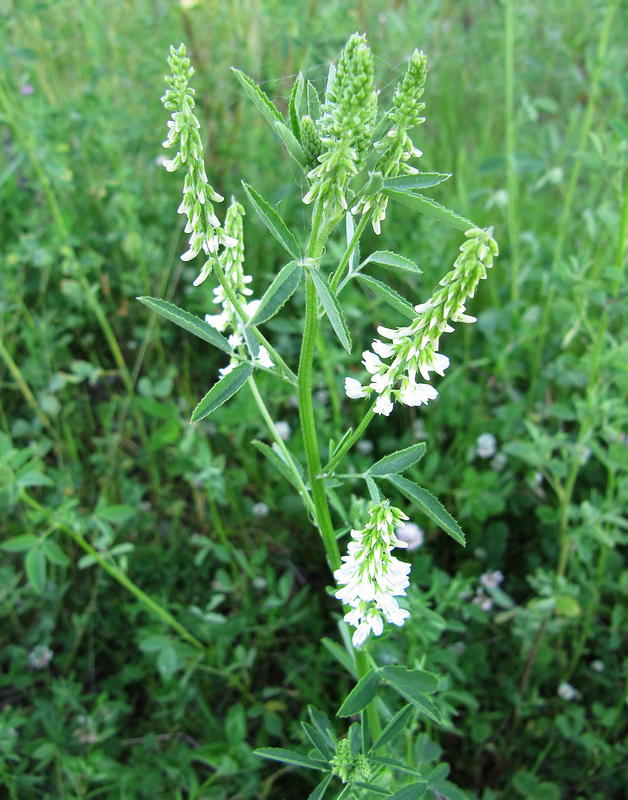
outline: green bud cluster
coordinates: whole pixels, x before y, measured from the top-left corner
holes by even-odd
[[[191,260],[203,251],[207,259],[194,285],[198,285],[210,274],[219,246],[234,247],[238,241],[226,234],[215,214],[212,202],[220,202],[224,199],[209,185],[204,165],[202,143],[199,132],[200,124],[194,113],[194,90],[188,85],[194,71],[187,56],[185,47],[182,43],[178,49],[171,47],[168,62],[172,74],[165,79],[170,87],[162,98],[165,108],[172,112],[167,139],[163,143],[164,148],[179,147],[175,157],[164,162],[166,169],[172,173],[185,164],[187,171],[184,182],[183,200],[177,212],[187,215],[186,233],[190,233],[189,250],[180,257],[185,261]]]
[[[361,753],[353,756],[351,752],[351,744],[348,737],[337,742],[335,756],[331,759],[332,773],[344,783],[367,782],[371,776],[371,767],[366,757]]]
[[[364,36],[353,34],[339,57],[338,65],[328,87],[321,117],[317,123],[323,148],[318,157],[318,163],[307,175],[313,185],[303,201],[307,203],[320,198],[326,208],[331,203],[347,208],[346,193],[349,181],[358,171],[369,148],[377,113],[377,96],[374,84],[374,65],[373,56]]]
[[[412,157],[420,157],[422,152],[415,148],[408,131],[425,121],[419,116],[425,105],[420,100],[423,93],[427,74],[426,57],[422,52],[415,50],[403,79],[396,88],[393,98],[393,104],[387,116],[391,125],[386,136],[374,144],[375,149],[381,152],[375,170],[385,177],[394,177],[405,174],[416,174],[418,170],[407,163]],[[388,200],[386,196],[380,193],[374,196],[362,198],[353,210],[355,214],[360,211],[364,213],[373,207],[372,224],[375,232],[379,234],[381,230],[381,222],[385,217]]]
[[[307,161],[306,168],[308,172],[314,169],[319,163],[318,159],[323,151],[323,144],[315,124],[309,115],[302,116],[300,125],[301,141],[301,145],[304,151]]]

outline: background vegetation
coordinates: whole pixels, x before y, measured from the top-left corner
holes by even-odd
[[[331,579],[297,496],[248,443],[266,434],[245,391],[205,423],[189,426],[190,411],[215,379],[222,357],[134,301],[140,293],[166,297],[200,315],[212,310],[209,284],[190,292],[195,268],[181,263],[180,182],[160,166],[167,114],[160,104],[168,45],[186,41],[195,65],[199,115],[205,120],[208,174],[216,189],[243,202],[242,176],[280,207],[298,233],[306,219],[292,165],[229,71],[232,64],[249,73],[284,110],[291,77],[301,70],[323,87],[327,68],[353,30],[367,32],[384,93],[415,46],[428,53],[427,122],[419,131],[423,169],[455,174],[431,195],[482,225],[494,224],[503,252],[470,309],[480,322],[447,338],[452,367],[426,413],[402,407],[368,429],[375,456],[426,439],[429,450],[416,472],[462,524],[469,543],[464,551],[424,520],[425,544],[413,554],[412,617],[401,634],[379,641],[380,660],[423,665],[440,675],[444,726],[416,718],[404,746],[418,765],[449,762],[456,789],[433,782],[435,798],[607,798],[621,795],[626,755],[626,569],[620,546],[626,543],[626,343],[624,339],[627,127],[620,114],[626,100],[625,9],[614,2],[553,2],[298,2],[294,0],[117,0],[6,0],[0,7],[0,333],[0,529],[4,540],[0,579],[0,783],[10,798],[305,798],[314,786],[309,775],[253,757],[255,746],[304,746],[299,722],[309,702],[333,715],[352,682],[343,667],[338,604],[326,591]],[[459,235],[391,206],[389,231],[366,242],[411,256],[424,271],[422,284],[398,284],[419,303],[455,258]],[[317,396],[322,425],[337,435],[359,411],[343,397],[342,381],[354,358],[339,353],[329,338]],[[281,252],[247,207],[246,264],[259,294],[283,264]],[[400,322],[354,286],[345,299],[356,354],[371,341],[373,321]],[[174,614],[210,651],[205,658],[123,585],[125,577]],[[270,334],[288,361],[297,357],[301,297],[297,292],[292,312],[269,325]],[[274,382],[274,415],[296,429],[295,398]],[[341,497],[352,520],[364,512],[360,497]],[[505,575],[500,587],[483,587],[479,577],[497,569]],[[496,451],[487,457],[476,437],[494,435]],[[346,463],[359,472],[368,443]]]

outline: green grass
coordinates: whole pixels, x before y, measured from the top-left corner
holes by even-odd
[[[415,472],[460,521],[470,542],[464,552],[419,517],[427,542],[413,557],[412,624],[377,645],[378,660],[425,665],[443,676],[444,726],[417,717],[401,743],[416,764],[451,763],[450,780],[474,798],[595,798],[619,796],[626,750],[625,567],[626,448],[625,365],[626,124],[625,10],[616,3],[534,3],[288,2],[201,2],[186,10],[167,0],[121,0],[117,3],[11,0],[0,8],[0,509],[1,538],[36,537],[38,552],[9,545],[1,566],[0,784],[11,798],[304,798],[315,786],[307,772],[284,770],[251,755],[259,745],[307,749],[298,722],[310,702],[333,716],[353,682],[320,639],[339,641],[337,603],[325,591],[332,581],[298,497],[249,442],[269,439],[252,394],[243,391],[209,420],[190,427],[188,418],[224,363],[220,355],[153,316],[135,297],[162,296],[201,316],[212,309],[209,284],[190,292],[195,269],[180,263],[179,182],[158,164],[167,116],[160,103],[168,46],[185,40],[192,54],[210,180],[227,199],[233,193],[244,205],[247,266],[260,293],[284,263],[281,249],[259,224],[240,186],[242,177],[280,208],[297,234],[306,223],[294,169],[245,97],[229,66],[249,73],[285,112],[292,78],[301,70],[322,88],[328,64],[356,28],[368,34],[383,95],[390,95],[406,58],[416,46],[428,54],[425,123],[415,138],[424,153],[420,169],[454,173],[430,195],[481,225],[494,224],[502,255],[469,309],[480,321],[447,338],[451,367],[427,413],[406,409],[371,424],[372,456],[354,452],[345,465],[360,473],[373,459],[426,437],[429,451]],[[332,437],[359,419],[355,404],[342,398],[342,380],[372,337],[373,323],[400,324],[393,312],[352,288],[343,301],[355,346],[353,356],[339,353],[327,326],[319,343],[328,353],[316,389],[340,393],[340,402],[316,404],[319,426]],[[393,249],[415,260],[424,271],[420,283],[397,279],[396,289],[421,303],[454,258],[460,236],[391,205],[389,233],[365,235],[363,250]],[[267,336],[296,370],[302,295],[297,292],[291,311],[264,328]],[[298,426],[291,388],[261,375],[258,381],[274,417]],[[481,573],[497,568],[507,576],[488,613],[471,603]],[[500,471],[474,454],[476,437],[492,431],[507,461]],[[364,514],[358,482],[339,493],[352,521]],[[33,670],[28,654],[43,644],[55,653],[46,669]],[[167,611],[188,634],[150,613],[151,601]],[[562,681],[579,692],[571,703],[556,694]],[[331,271],[342,255],[341,242],[324,257]],[[289,447],[303,460],[302,444],[293,433]],[[266,518],[252,515],[260,501],[271,509]],[[125,580],[145,592],[149,601],[127,590]]]

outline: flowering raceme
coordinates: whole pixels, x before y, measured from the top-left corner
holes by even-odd
[[[394,547],[405,548],[409,546],[395,535],[395,528],[409,518],[400,510],[390,505],[390,501],[385,500],[369,508],[369,519],[363,529],[351,531],[352,540],[348,547],[348,554],[341,559],[345,563],[333,574],[340,587],[335,597],[352,608],[343,618],[356,629],[352,640],[355,647],[363,645],[372,631],[378,637],[383,631],[383,618],[390,623],[401,627],[410,612],[400,608],[394,597],[407,594],[405,590],[409,584],[410,564],[400,561],[390,554]]]
[[[247,321],[252,318],[259,306],[260,300],[246,301],[253,291],[248,287],[253,277],[244,274],[243,268],[244,262],[243,224],[244,209],[234,198],[225,217],[225,230],[228,236],[237,243],[225,251],[218,257],[226,278],[233,289],[242,310],[247,317]],[[234,349],[244,344],[244,326],[234,306],[227,296],[221,284],[213,290],[215,304],[222,305],[222,311],[218,314],[205,316],[205,321],[221,333],[230,327],[234,331],[228,338],[229,343]],[[272,368],[273,363],[265,347],[261,345],[255,361],[263,367]],[[228,366],[219,370],[222,376],[228,374],[239,362],[233,358]]]
[[[171,47],[168,62],[172,72],[172,76],[165,76],[170,87],[162,98],[165,108],[173,112],[168,123],[168,138],[162,143],[165,148],[176,147],[180,148],[174,158],[163,162],[164,166],[170,173],[185,165],[187,169],[184,183],[183,198],[177,212],[188,215],[185,232],[190,234],[189,249],[180,257],[184,261],[193,260],[202,250],[207,258],[194,285],[202,283],[210,273],[220,246],[229,248],[237,245],[237,240],[227,234],[216,215],[211,201],[221,202],[224,198],[209,185],[204,165],[202,142],[199,133],[200,124],[194,113],[194,90],[188,85],[194,71],[183,44],[177,49]]]
[[[438,352],[440,334],[454,331],[447,321],[472,323],[476,319],[466,314],[464,303],[468,297],[473,297],[479,281],[486,278],[487,270],[493,266],[493,257],[498,254],[498,245],[492,237],[492,229],[484,230],[474,228],[466,232],[467,239],[461,247],[453,269],[440,282],[440,286],[428,302],[414,307],[418,315],[410,325],[395,329],[379,326],[378,331],[389,343],[376,339],[372,344],[372,351],[363,352],[363,364],[371,376],[369,385],[364,386],[358,380],[349,377],[345,379],[346,395],[353,399],[367,397],[374,392],[378,395],[373,412],[389,416],[396,400],[408,406],[418,406],[436,398],[439,393],[428,383],[417,383],[417,372],[426,381],[430,380],[430,371],[442,376],[449,365],[449,359]]]

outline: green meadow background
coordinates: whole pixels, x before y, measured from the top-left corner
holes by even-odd
[[[192,427],[189,414],[225,365],[222,355],[159,319],[134,299],[139,295],[162,296],[200,316],[213,311],[211,280],[193,290],[196,268],[178,259],[186,247],[178,215],[182,178],[162,169],[167,115],[161,104],[169,45],[185,42],[192,60],[209,180],[228,200],[233,194],[245,207],[246,269],[258,298],[284,263],[282,252],[246,204],[241,178],[278,206],[297,237],[304,241],[310,212],[301,202],[302,178],[229,69],[233,64],[254,78],[284,113],[299,70],[323,90],[329,65],[354,30],[368,34],[384,107],[415,47],[428,54],[425,124],[416,131],[421,170],[453,173],[428,194],[481,226],[494,225],[502,254],[468,309],[479,321],[441,340],[452,365],[428,409],[400,408],[370,425],[367,442],[345,461],[346,471],[362,472],[377,457],[424,440],[428,454],[413,471],[459,521],[469,541],[465,550],[397,498],[425,534],[424,545],[412,553],[411,618],[402,631],[376,642],[376,661],[421,666],[441,676],[442,727],[419,715],[400,742],[408,758],[427,771],[449,763],[446,789],[434,777],[426,798],[553,800],[620,797],[625,786],[628,574],[622,549],[627,539],[625,278],[627,133],[626,4],[587,2],[229,0],[0,0],[0,609],[0,795],[9,798],[188,798],[218,800],[308,797],[316,783],[311,774],[254,757],[256,746],[309,748],[299,724],[311,703],[332,717],[354,682],[343,665],[339,610],[318,538],[292,489],[249,442],[268,439],[252,397],[244,391],[210,418]],[[326,325],[317,375],[317,412],[323,437],[336,437],[360,419],[360,404],[345,397],[342,386],[380,324],[401,325],[396,313],[355,286],[342,297],[355,352],[342,353]],[[420,282],[394,277],[393,286],[413,303],[423,302],[456,257],[460,234],[391,203],[381,237],[366,233],[362,253],[388,248],[413,259],[424,270]],[[265,332],[293,368],[297,364],[303,297],[299,292]],[[289,424],[289,449],[302,458],[295,399],[285,385],[262,374],[259,380],[274,418]],[[351,521],[364,514],[364,486],[354,480],[337,493]],[[152,598],[207,647],[201,654],[150,603]],[[504,573],[501,587],[484,591],[479,577],[495,569]],[[324,257],[330,270],[344,252],[341,232]],[[495,437],[495,454],[481,457],[476,439],[487,432]]]

